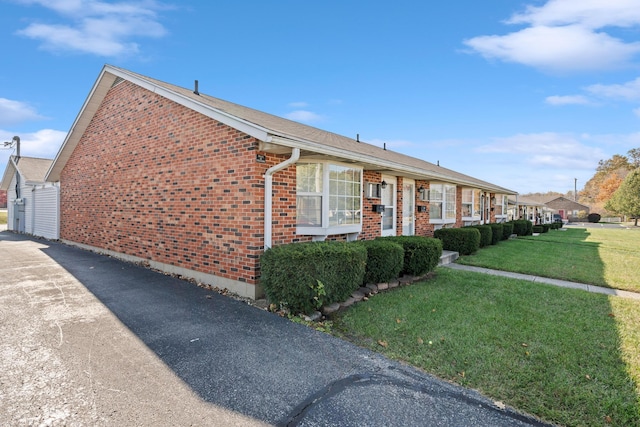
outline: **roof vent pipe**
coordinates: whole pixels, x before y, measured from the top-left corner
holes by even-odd
[[[357,142],[360,142],[359,138],[359,134],[357,134],[356,139]]]
[[[195,80],[194,89],[193,93],[197,95],[200,95],[198,88],[199,83],[198,80]]]

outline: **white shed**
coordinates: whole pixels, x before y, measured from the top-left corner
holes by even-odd
[[[45,182],[45,176],[52,163],[50,159],[11,156],[0,184],[0,189],[7,190],[7,229],[50,239],[59,239],[59,207],[60,193],[58,184]]]

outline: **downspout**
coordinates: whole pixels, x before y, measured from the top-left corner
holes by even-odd
[[[273,174],[288,167],[289,166],[296,163],[300,157],[300,148],[293,148],[292,153],[290,158],[269,168],[265,173],[265,198],[264,221],[264,250],[269,249],[272,245],[272,219],[273,211],[272,213],[273,197],[272,191],[273,185]]]

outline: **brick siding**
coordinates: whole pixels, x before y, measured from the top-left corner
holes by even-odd
[[[263,250],[264,216],[264,174],[267,168],[282,161],[287,157],[267,154],[265,163],[257,163],[258,141],[243,133],[128,82],[123,82],[110,90],[61,174],[61,238],[92,246],[255,285],[259,275],[259,257]],[[288,243],[295,240],[295,166],[274,175],[274,244]]]

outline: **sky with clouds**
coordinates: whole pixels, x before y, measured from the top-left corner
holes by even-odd
[[[455,2],[352,0],[325,0],[321,2],[242,0],[190,1],[0,0],[0,146],[17,134],[21,139],[21,155],[54,158],[104,64],[109,64],[189,88],[197,78],[201,92],[347,136],[427,160],[522,193],[572,190],[576,179],[579,190],[594,173],[599,161],[640,146],[640,8],[637,0],[459,0]],[[5,166],[12,149],[0,149],[0,170]]]

